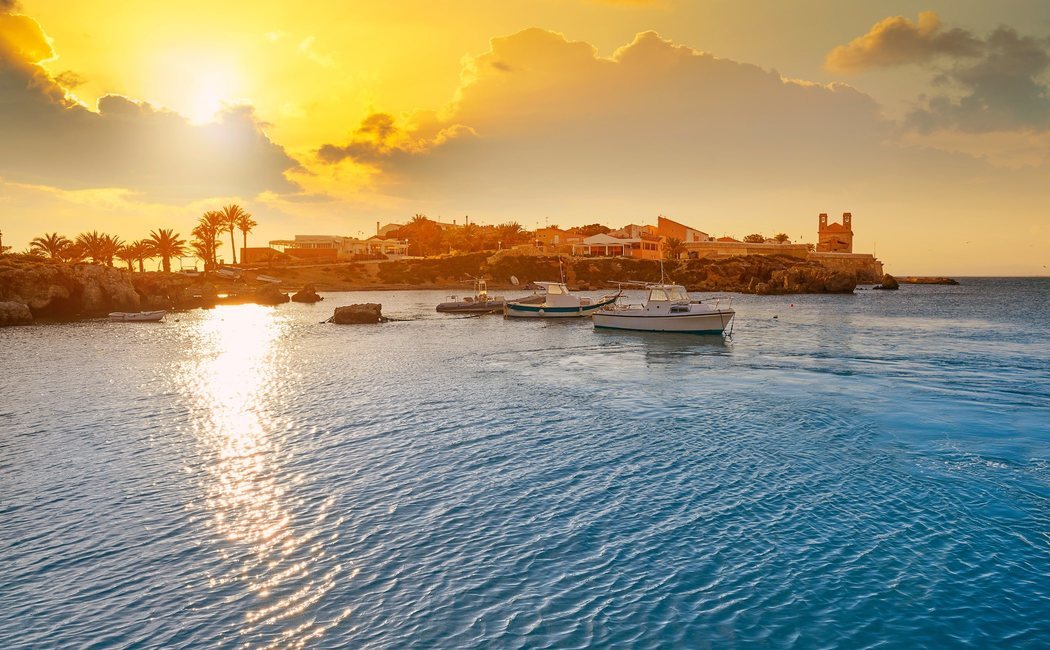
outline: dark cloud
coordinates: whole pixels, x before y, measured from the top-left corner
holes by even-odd
[[[915,63],[925,63],[942,56],[955,57],[976,57],[982,52],[983,43],[971,33],[959,28],[943,29],[939,18],[934,11],[919,13],[918,22],[913,22],[902,16],[888,17],[877,23],[864,35],[854,39],[850,43],[834,48],[826,57],[825,65],[830,71],[846,73],[873,67],[884,67]]]
[[[909,125],[925,132],[948,127],[970,132],[982,132],[1012,130],[1050,130],[1050,93],[1044,76],[1050,67],[1050,40],[1021,35],[1010,27],[999,27],[984,42],[984,55],[976,61],[959,62],[937,77],[937,84],[962,93],[936,95],[925,99],[924,105],[907,116]]]
[[[0,0],[0,13],[12,13],[20,9],[20,3],[16,0]]]
[[[411,155],[426,152],[445,143],[451,139],[471,134],[471,130],[459,125],[440,125],[432,113],[419,112],[409,127],[399,127],[394,116],[387,113],[374,113],[366,117],[355,131],[349,143],[344,145],[324,144],[316,154],[322,162],[332,164],[348,159],[367,164],[376,164],[395,157]]]
[[[929,65],[937,72],[930,81],[936,92],[919,97],[918,107],[907,115],[906,127],[924,132],[949,129],[973,133],[1001,131],[1050,129],[1050,102],[1046,74],[1050,66],[1050,39],[1021,35],[1012,27],[1001,26],[985,38],[980,38],[963,29],[944,29],[935,13],[924,12],[915,24],[902,17],[890,17],[879,22],[866,34],[828,53],[826,64],[832,71],[849,72],[871,67],[910,64]]]
[[[63,83],[73,85],[79,78],[67,73],[54,78],[37,63],[54,55],[41,27],[28,16],[0,14],[0,143],[0,175],[10,180],[70,189],[117,187],[142,193],[157,201],[182,201],[214,196],[251,195],[265,191],[292,192],[299,188],[284,175],[299,165],[263,133],[264,126],[247,106],[232,108],[221,114],[213,124],[193,125],[180,115],[117,95],[103,96],[94,112],[69,98]]]

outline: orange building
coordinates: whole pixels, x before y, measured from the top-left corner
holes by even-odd
[[[684,243],[710,241],[710,236],[706,233],[669,219],[661,215],[662,216],[658,216],[657,234],[663,239],[670,238],[675,238]]]
[[[819,214],[818,241],[815,251],[820,252],[852,253],[853,243],[853,233],[851,225],[852,216],[850,212],[844,212],[842,216],[842,223],[828,223],[828,215],[824,213]]]

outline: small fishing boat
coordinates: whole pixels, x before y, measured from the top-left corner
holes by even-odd
[[[447,301],[439,304],[436,308],[436,312],[449,313],[473,313],[477,314],[492,313],[503,311],[506,300],[503,296],[492,296],[488,294],[486,281],[479,278],[474,278],[474,295],[460,298],[456,296],[449,296]],[[542,301],[542,296],[534,295],[517,299],[516,302],[526,303]]]
[[[711,303],[691,299],[682,285],[660,284],[644,284],[649,293],[643,304],[612,304],[593,315],[594,328],[604,328],[656,332],[673,332],[703,334],[723,334],[735,316],[735,311],[727,305],[720,306],[721,298]]]
[[[564,282],[534,282],[543,292],[540,296],[543,301],[537,303],[518,301],[507,301],[504,308],[504,316],[509,317],[532,318],[565,318],[590,316],[605,307],[614,303],[620,294],[609,295],[596,299],[571,294]]]
[[[110,321],[117,322],[158,322],[162,320],[167,313],[162,310],[160,311],[121,312],[113,312],[108,315]]]

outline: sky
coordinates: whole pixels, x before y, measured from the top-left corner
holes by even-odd
[[[202,212],[236,201],[260,223],[249,244],[301,234],[370,236],[378,223],[403,222],[418,212],[443,221],[520,222],[522,226],[651,223],[661,214],[717,236],[785,232],[794,240],[815,241],[818,213],[853,213],[856,252],[875,252],[895,274],[1047,275],[1050,250],[1050,2],[962,0],[845,3],[831,0],[574,0],[283,2],[191,0],[164,4],[131,0],[0,0],[0,226],[4,244],[19,250],[44,232],[106,231],[132,241],[165,226],[186,235]]]

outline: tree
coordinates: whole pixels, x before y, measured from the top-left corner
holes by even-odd
[[[516,222],[512,221],[497,225],[496,230],[497,239],[503,248],[510,248],[523,241],[524,241],[526,234],[522,226]]]
[[[134,261],[137,262],[139,272],[145,272],[144,261],[154,255],[152,244],[147,240],[138,240],[131,245],[132,253],[134,256]]]
[[[421,214],[416,214],[410,222],[391,234],[397,238],[409,241],[409,253],[413,255],[425,256],[434,254],[442,250],[442,245],[445,239],[444,233],[437,224]]]
[[[252,216],[237,204],[231,204],[223,207],[220,213],[222,216],[222,230],[228,230],[230,235],[232,264],[237,265],[237,258],[235,246],[234,235],[235,230],[239,227],[239,223],[242,218],[246,218],[250,219]]]
[[[175,233],[170,229],[159,229],[150,233],[150,238],[144,241],[148,246],[150,255],[161,258],[163,271],[167,273],[171,271],[170,259],[174,257],[181,257],[186,251],[186,242],[180,238],[179,234]]]
[[[217,250],[221,243],[216,236],[216,231],[208,225],[202,221],[192,232],[194,239],[191,241],[190,246],[196,256],[204,262],[205,271],[212,269],[216,266]]]
[[[789,242],[789,236],[785,233],[776,233],[773,238],[778,244],[784,244]]]
[[[117,251],[116,256],[127,264],[129,272],[133,272],[135,262],[137,259],[137,253],[134,242],[131,244],[125,244],[119,247]]]
[[[94,263],[112,266],[114,258],[117,254],[123,242],[119,237],[93,231],[89,233],[82,233],[77,237],[76,242],[82,249],[85,256],[90,258]]]
[[[51,259],[62,259],[63,254],[73,243],[67,238],[55,232],[39,237],[34,238],[30,244],[30,252],[39,253],[45,255]]]
[[[76,243],[73,243],[64,249],[61,254],[60,259],[65,262],[72,264],[76,264],[84,262],[86,254],[82,246]]]
[[[685,251],[685,247],[683,242],[681,239],[673,237],[667,237],[663,243],[663,248],[666,259],[678,260]]]
[[[570,231],[585,237],[589,237],[598,234],[608,234],[613,229],[598,223],[577,227],[571,228]]]
[[[249,213],[244,213],[237,219],[237,228],[241,231],[243,239],[242,246],[242,263],[243,261],[243,249],[247,247],[247,237],[249,233],[253,231],[258,224]]]
[[[216,241],[220,233],[226,230],[226,218],[222,212],[216,211],[207,211],[201,217],[192,234],[197,241],[207,243],[205,249],[211,252],[210,258],[204,260],[207,265],[218,267],[217,255],[222,243]]]
[[[765,243],[765,237],[760,234],[750,234],[744,237],[743,241],[747,243]]]

